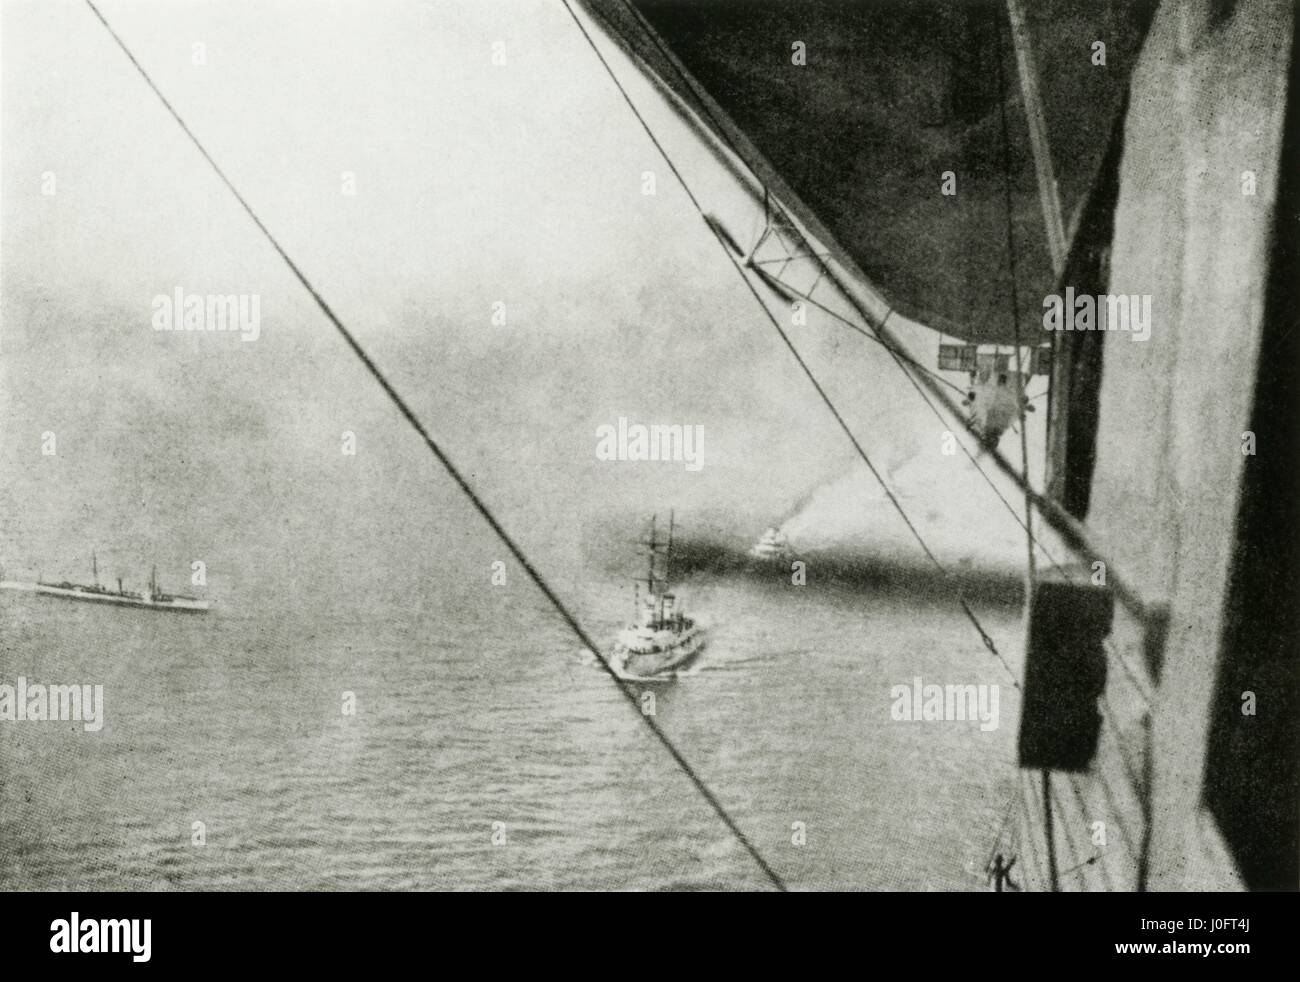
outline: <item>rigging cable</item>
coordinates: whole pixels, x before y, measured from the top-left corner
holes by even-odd
[[[1002,819],[994,838],[993,845],[990,850],[985,865],[986,870],[991,865],[995,857],[1005,831],[1012,815],[1018,797],[1013,793],[1010,797]]]
[[[1017,374],[1023,378],[1022,351],[1018,294],[1018,269],[1011,181],[1010,139],[1007,109],[1008,91],[1002,54],[1008,45],[1001,18],[994,14],[999,50],[997,61],[999,92],[999,108],[1003,165],[1003,179],[1012,322],[1014,334]],[[1018,402],[1019,433],[1026,490],[1026,529],[1029,540],[1029,559],[1027,586],[1027,600],[1032,604],[1035,579],[1032,521],[1032,503],[1029,493],[1029,472],[1025,411],[1026,399]],[[1110,711],[1109,702],[1102,694],[1108,708],[1104,715],[1114,732],[1116,745],[1126,770],[1132,773],[1131,761]],[[1067,784],[1085,817],[1089,814],[1087,804],[1073,775],[1067,775]],[[1059,880],[1053,848],[1049,848],[1048,857],[1052,888],[1059,889]],[[1044,769],[1041,776],[1048,796],[1044,803],[1050,807],[1052,790],[1050,771]],[[1053,808],[1044,807],[1049,845],[1055,843],[1052,834]],[[1109,779],[1104,773],[1098,776],[1108,799],[1114,805],[1114,797]],[[1016,17],[1015,0],[1007,0],[1008,17]],[[1066,833],[1071,849],[1078,851],[1066,825]],[[1104,865],[1101,869],[1104,880],[1110,880]],[[1127,831],[1121,822],[1121,829],[1127,841]],[[1019,66],[1022,72],[1027,68],[1022,61]],[[1131,671],[1126,663],[1120,662],[1126,671]],[[1030,113],[1030,106],[1026,103],[1026,112]],[[1074,580],[1067,571],[1067,579]]]
[[[652,717],[642,712],[638,696],[618,675],[597,646],[511,537],[373,361],[282,247],[198,139],[92,1],[86,0],[88,6],[196,148],[357,357],[456,484],[584,646],[596,656],[600,664],[635,711],[737,840],[778,890],[786,892],[785,884],[736,823],[719,800]]]
[[[779,287],[779,291],[787,292],[826,314],[835,321],[883,347],[898,362],[905,363],[913,369],[924,373],[938,383],[946,386],[964,397],[965,393],[962,388],[921,363],[906,352],[897,351],[883,340],[871,327],[865,328],[814,298],[810,292],[800,292],[778,277],[759,269],[754,269],[755,273],[766,283]],[[892,307],[884,320],[894,313]],[[819,257],[801,256],[796,258],[821,258]],[[754,263],[751,268],[759,264]]]
[[[1088,859],[1061,872],[1062,876],[1070,874],[1096,862],[1101,858],[1102,853],[1096,853]]]
[[[1014,225],[1013,198],[1011,182],[1010,139],[1007,115],[1005,74],[1000,51],[997,58],[999,84],[1004,197],[1007,240],[1009,287],[1017,378],[1024,379],[1018,292],[1018,267]],[[1033,509],[1029,491],[1030,486],[1025,401],[1022,391],[1017,398],[1020,443],[1022,459],[1022,475],[1026,487],[1025,508],[1025,524],[1028,542],[1027,561],[1027,606],[1032,604],[1036,573],[1036,566],[1032,525]],[[1001,42],[1001,22],[998,18],[998,33]]]
[[[1000,18],[995,10],[992,14],[997,35],[997,43],[994,54],[997,68],[1000,126],[1009,281],[1009,292],[1015,348],[1017,381],[1018,388],[1024,378],[1023,371],[1018,288],[1018,268],[1013,203],[1010,140],[1007,106],[1008,95],[1004,59],[1006,40]],[[1036,575],[1032,519],[1033,513],[1029,472],[1027,429],[1025,422],[1025,401],[1022,390],[1017,392],[1017,402],[1020,427],[1019,431],[1025,492],[1025,513],[1028,544],[1028,564],[1026,572],[1026,604],[1027,620],[1032,614],[1036,582]],[[1043,768],[1040,773],[1044,791],[1044,814],[1049,882],[1052,892],[1061,890],[1055,844],[1051,773],[1049,769]],[[1071,778],[1070,785],[1086,815],[1086,808],[1077,786]],[[1074,848],[1066,825],[1067,843]]]

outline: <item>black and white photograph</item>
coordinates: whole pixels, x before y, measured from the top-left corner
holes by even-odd
[[[1085,901],[992,899],[988,893],[1152,895],[1070,952],[1149,964],[1163,953],[1236,966],[1266,945],[1229,898],[1300,889],[1297,388],[1300,299],[1300,102],[1293,0],[0,0],[0,896],[54,910],[11,938],[63,968],[202,960],[152,917],[199,902],[273,912],[268,895],[388,894],[403,912],[440,893],[921,893],[996,924]],[[599,912],[631,940],[634,907]]]

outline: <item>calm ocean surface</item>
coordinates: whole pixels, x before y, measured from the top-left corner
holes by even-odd
[[[96,734],[75,723],[0,723],[0,883],[10,889],[690,889],[763,887],[762,875],[600,671],[514,570],[508,589],[465,591],[427,586],[407,607],[378,610],[370,603],[193,617],[113,609],[5,593],[1,682],[99,682],[105,685],[106,725]],[[692,610],[712,625],[712,644],[692,675],[654,688],[656,717],[778,872],[796,889],[975,889],[1013,784],[1016,696],[954,604],[850,588],[795,589],[779,576],[699,574],[682,584]],[[913,723],[891,721],[889,689],[918,675],[929,683],[1001,683],[1001,728],[985,733],[972,721]],[[629,607],[629,586],[571,578],[566,588],[593,635],[610,638]],[[1016,651],[1017,608],[980,610],[1004,650]],[[190,844],[195,821],[206,823],[206,846]],[[342,715],[343,692],[356,693],[356,716]],[[792,844],[795,822],[805,823],[806,844]]]

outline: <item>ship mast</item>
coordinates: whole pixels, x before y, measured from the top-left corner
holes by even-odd
[[[661,543],[657,537],[657,514],[652,516],[648,539],[641,540],[641,544],[647,547],[647,557],[648,567],[645,582],[647,583],[648,595],[656,623],[663,623],[665,616],[665,597],[670,588],[671,552],[675,527],[675,511],[670,511],[669,529],[666,543]],[[662,550],[663,558],[662,569],[657,562]]]
[[[657,563],[662,545],[657,537],[657,513],[651,518],[649,538],[641,541],[647,548],[647,560],[648,566],[646,579],[648,594],[652,608],[652,616],[656,623],[662,622],[664,615],[664,592],[667,588],[667,572],[666,567],[661,576]],[[671,545],[672,526],[670,518],[669,543]]]
[[[648,547],[648,573],[647,577],[648,591],[652,597],[657,597],[658,591],[656,587],[656,571],[655,562],[657,551],[656,527],[657,515],[653,515],[652,519],[649,539],[647,543]]]
[[[663,596],[661,596],[659,618],[662,625],[665,619],[665,603],[671,589],[670,577],[671,571],[671,554],[673,537],[675,512],[670,508],[670,519],[668,536],[664,562],[663,583]]]
[[[675,511],[670,509],[670,520],[664,565],[664,592],[670,591],[671,554],[673,538],[674,522]]]
[[[99,587],[97,564],[97,557],[95,551],[92,549],[92,572],[95,588]]]

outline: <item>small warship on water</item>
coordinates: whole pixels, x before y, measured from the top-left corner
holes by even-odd
[[[670,586],[671,557],[674,520],[671,512],[667,541],[658,541],[656,534],[657,516],[652,519],[648,538],[640,541],[648,553],[648,572],[644,580],[638,580],[634,601],[635,621],[619,633],[610,660],[611,665],[621,677],[641,680],[673,678],[678,670],[686,668],[703,649],[706,642],[705,630],[678,607]],[[643,596],[639,587],[643,581],[647,586]]]
[[[184,612],[207,612],[210,608],[209,601],[186,595],[165,593],[158,585],[156,567],[152,569],[147,593],[123,589],[122,580],[118,577],[116,590],[101,585],[99,581],[97,559],[92,552],[92,575],[94,582],[90,585],[67,582],[50,583],[38,578],[35,582],[0,580],[0,588],[32,592],[41,595],[65,599],[157,610]]]

